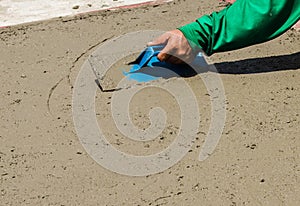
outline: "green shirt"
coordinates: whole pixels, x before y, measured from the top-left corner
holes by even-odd
[[[194,49],[199,48],[203,50],[208,55],[212,55],[213,53],[227,51],[237,49],[248,46],[268,41],[282,34],[295,24],[300,18],[300,0],[237,0],[234,4],[218,12],[214,12],[210,15],[205,15],[193,22],[179,28]]]

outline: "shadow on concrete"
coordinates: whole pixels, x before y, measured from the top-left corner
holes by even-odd
[[[237,61],[229,62],[216,63],[215,66],[218,72],[224,74],[243,74],[264,73],[278,71],[291,70],[295,70],[300,69],[300,52],[297,52],[297,53],[286,55],[267,57],[248,59],[241,60]]]
[[[241,74],[250,74],[265,73],[279,71],[292,70],[296,70],[300,69],[300,52],[298,52],[293,54],[258,58],[246,59],[237,61],[217,63],[213,65],[208,65],[203,56],[196,58],[192,66],[186,65],[172,65],[162,62],[153,63],[152,67],[143,67],[136,71],[130,73],[127,77],[132,80],[135,80],[139,82],[145,82],[153,80],[159,78],[167,79],[176,77],[187,78],[191,77],[208,72],[213,72],[223,74],[232,74],[236,75]],[[103,89],[98,80],[95,81],[102,92],[111,92],[116,91],[121,89]],[[144,81],[142,79],[149,79],[150,76],[150,80]]]
[[[237,61],[217,63],[213,65],[208,65],[203,57],[198,58],[195,63],[192,67],[188,65],[179,65],[167,66],[160,63],[156,65],[154,64],[152,68],[145,67],[137,71],[136,73],[149,75],[155,77],[160,77],[166,79],[178,76],[185,78],[187,78],[203,73],[210,71],[211,72],[217,72],[221,74],[245,74],[264,73],[278,71],[291,70],[295,70],[300,69],[300,52],[298,52],[293,54],[268,57],[257,58],[247,59]]]

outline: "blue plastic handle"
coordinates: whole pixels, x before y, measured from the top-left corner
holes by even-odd
[[[137,70],[147,65],[151,58],[158,55],[161,50],[166,46],[164,45],[159,45],[155,46],[152,46],[148,47],[142,52],[141,53],[135,61],[130,64],[136,64],[135,69],[136,70]]]

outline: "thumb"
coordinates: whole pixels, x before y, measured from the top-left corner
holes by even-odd
[[[167,44],[169,37],[170,36],[166,33],[162,35],[157,38],[151,42],[149,42],[148,41],[147,46],[152,46],[164,44]]]

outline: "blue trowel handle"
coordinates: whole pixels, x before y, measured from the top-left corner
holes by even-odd
[[[160,51],[166,46],[164,45],[157,45],[155,46],[150,46],[148,47],[144,50],[142,52],[135,61],[134,61],[128,64],[136,64],[141,68],[145,66],[153,56],[157,56]]]
[[[155,52],[159,52],[164,49],[164,47],[167,45],[154,45],[156,46],[151,46],[147,48],[152,48]]]

